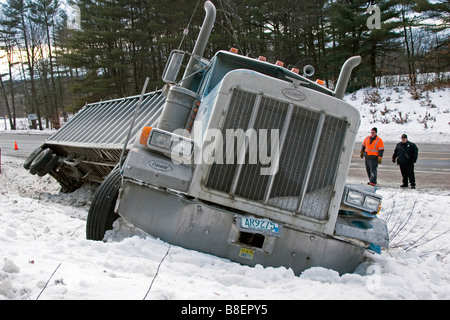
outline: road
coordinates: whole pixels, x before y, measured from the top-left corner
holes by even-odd
[[[440,188],[450,190],[450,146],[447,144],[430,144],[417,144],[419,151],[418,161],[415,165],[416,188]],[[385,143],[385,150],[382,163],[378,167],[378,182],[380,186],[399,187],[402,183],[402,177],[398,165],[392,162],[392,157],[396,143]],[[365,169],[364,159],[360,159],[361,142],[356,142],[349,172],[349,180],[356,180],[359,182],[363,179],[365,183],[369,181]]]
[[[450,146],[447,144],[418,144],[419,152],[419,159],[415,166],[416,182],[418,189],[423,188],[437,188],[450,190]],[[24,159],[36,148],[42,144],[49,134],[18,134],[4,131],[0,133],[0,147],[2,156],[16,156]],[[400,171],[398,166],[391,161],[395,143],[385,143],[385,155],[382,163],[378,168],[378,182],[380,186],[399,187],[402,182]],[[368,179],[365,169],[364,160],[359,158],[359,153],[361,142],[356,141],[348,177],[348,182],[355,183],[367,183]],[[18,150],[14,150],[15,142],[17,142]]]
[[[50,134],[45,133],[33,134],[27,134],[26,132],[20,133],[15,133],[0,131],[0,143],[1,155],[14,156],[22,158],[27,158],[31,152],[42,144],[44,140],[48,138]],[[18,150],[14,149],[16,141],[17,143]]]

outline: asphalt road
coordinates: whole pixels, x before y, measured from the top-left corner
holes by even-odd
[[[20,133],[15,133],[0,131],[0,143],[1,155],[14,156],[26,159],[30,154],[33,150],[40,146],[49,136],[49,134],[27,134],[26,132]],[[18,150],[15,150],[15,141],[17,144]]]
[[[418,160],[415,165],[416,188],[440,188],[450,190],[450,146],[447,144],[421,144],[417,143],[419,150],[419,155]],[[386,186],[393,187],[399,187],[402,183],[402,177],[398,165],[392,162],[392,157],[396,143],[385,143],[385,150],[382,162],[378,167],[378,183],[380,187]],[[365,169],[365,161],[360,156],[361,142],[356,143],[348,176],[350,180],[354,179],[360,181],[362,178],[365,184],[369,181]]]
[[[450,190],[450,146],[446,144],[417,144],[419,149],[419,158],[415,166],[416,182],[417,188],[437,188]],[[25,133],[0,132],[0,147],[2,156],[14,156],[26,159],[33,150],[38,147],[48,138],[49,134],[34,134],[30,135]],[[399,187],[402,182],[400,171],[398,166],[391,161],[395,143],[385,143],[385,152],[382,164],[378,166],[378,180],[379,186]],[[364,159],[360,159],[359,153],[361,142],[356,141],[348,177],[348,182],[365,184],[369,181],[365,170]],[[13,150],[17,141],[18,150]]]

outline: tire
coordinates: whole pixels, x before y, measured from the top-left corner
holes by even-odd
[[[45,149],[38,154],[36,156],[32,161],[29,168],[31,174],[35,174],[39,171],[43,170],[48,162],[52,159],[53,151],[50,149]]]
[[[45,175],[55,168],[57,166],[58,162],[59,156],[55,154],[53,154],[49,162],[47,163],[46,164],[42,170],[38,171],[37,170],[37,175],[41,177]]]
[[[118,196],[119,190],[121,186],[121,177],[119,169],[114,169],[107,177],[98,188],[95,193],[88,214],[86,228],[86,238],[89,240],[95,240],[99,241],[102,240],[107,230],[111,230],[114,222],[119,216],[114,210]]]
[[[36,157],[39,153],[40,154],[43,149],[41,148],[43,147],[39,147],[35,149],[25,161],[23,164],[23,167],[27,170],[29,169],[32,162]]]

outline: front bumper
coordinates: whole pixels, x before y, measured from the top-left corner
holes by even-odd
[[[324,235],[320,235],[283,226],[281,236],[272,236],[257,232],[247,233],[239,229],[236,222],[242,213],[234,212],[226,208],[218,207],[175,193],[171,193],[164,189],[159,189],[125,180],[122,187],[123,189],[118,204],[118,211],[121,216],[146,232],[155,237],[172,244],[229,259],[242,264],[253,266],[258,264],[268,267],[281,267],[292,268],[295,274],[300,274],[303,270],[315,266],[330,268],[342,273],[352,272],[364,259],[365,248],[352,243]]]

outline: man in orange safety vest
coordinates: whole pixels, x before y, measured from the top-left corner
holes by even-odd
[[[371,135],[366,137],[362,145],[360,153],[360,157],[363,158],[365,153],[365,161],[366,171],[368,175],[369,179],[368,184],[374,186],[377,184],[377,170],[378,164],[381,164],[384,151],[384,144],[381,138],[377,136],[377,128],[375,127],[371,129]]]

